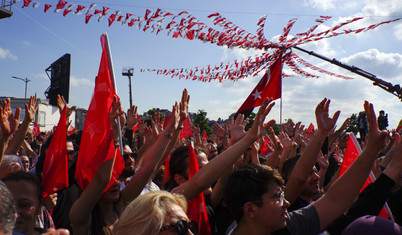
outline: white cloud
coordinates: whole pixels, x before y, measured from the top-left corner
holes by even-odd
[[[395,26],[395,30],[394,34],[397,39],[401,41],[402,41],[402,24],[397,24],[399,25]]]
[[[0,59],[6,59],[17,60],[18,58],[18,57],[11,53],[10,50],[6,49],[0,48]]]
[[[85,86],[85,87],[94,86],[94,82],[93,82],[90,80],[86,78],[76,78],[72,76],[70,76],[70,85],[74,87]]]
[[[335,7],[334,2],[334,0],[304,0],[304,5],[307,7],[317,8],[322,10],[326,10],[331,9]]]
[[[402,68],[402,55],[397,53],[384,53],[377,50],[379,49],[369,49],[369,50],[358,53],[343,59],[342,61],[348,64],[353,65],[369,72],[381,78],[381,77],[386,78],[392,80],[401,80],[402,76],[400,72]]]

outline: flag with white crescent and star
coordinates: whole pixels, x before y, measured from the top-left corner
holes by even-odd
[[[264,75],[260,81],[238,110],[235,116],[239,114],[244,114],[246,118],[250,115],[254,108],[261,105],[265,98],[272,98],[273,100],[281,98],[281,85],[282,64],[281,62],[282,58],[281,53],[278,58],[270,67]]]

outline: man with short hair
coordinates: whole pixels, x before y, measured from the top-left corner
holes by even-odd
[[[272,233],[279,234],[317,234],[348,209],[367,178],[375,160],[378,154],[385,145],[386,132],[378,130],[377,122],[372,104],[366,101],[364,105],[369,123],[368,139],[368,143],[361,154],[352,165],[332,186],[322,197],[308,206],[288,213],[287,209],[289,202],[283,198],[282,184],[278,175],[271,169],[263,166],[255,165],[243,166],[235,170],[229,178],[226,185],[224,195],[229,208],[236,220],[237,225],[229,231],[229,235],[239,235],[246,234],[263,235]],[[324,112],[328,113],[328,105],[325,105]],[[328,115],[323,115],[322,118],[328,117]]]

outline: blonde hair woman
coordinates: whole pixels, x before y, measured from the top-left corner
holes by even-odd
[[[193,225],[188,218],[185,212],[187,209],[187,202],[183,195],[176,194],[172,194],[166,191],[154,191],[141,195],[129,204],[120,217],[120,218],[113,231],[115,235],[130,234],[134,232],[137,234],[194,234],[189,230],[198,231],[192,228]]]

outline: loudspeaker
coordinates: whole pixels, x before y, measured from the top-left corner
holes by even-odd
[[[45,92],[45,96],[49,99],[49,103],[52,105],[57,106],[57,96],[58,94],[62,95],[67,103],[69,103],[69,91],[70,73],[70,69],[71,55],[67,53],[54,62],[45,70],[51,81],[50,85]],[[50,76],[48,75],[50,71]]]

